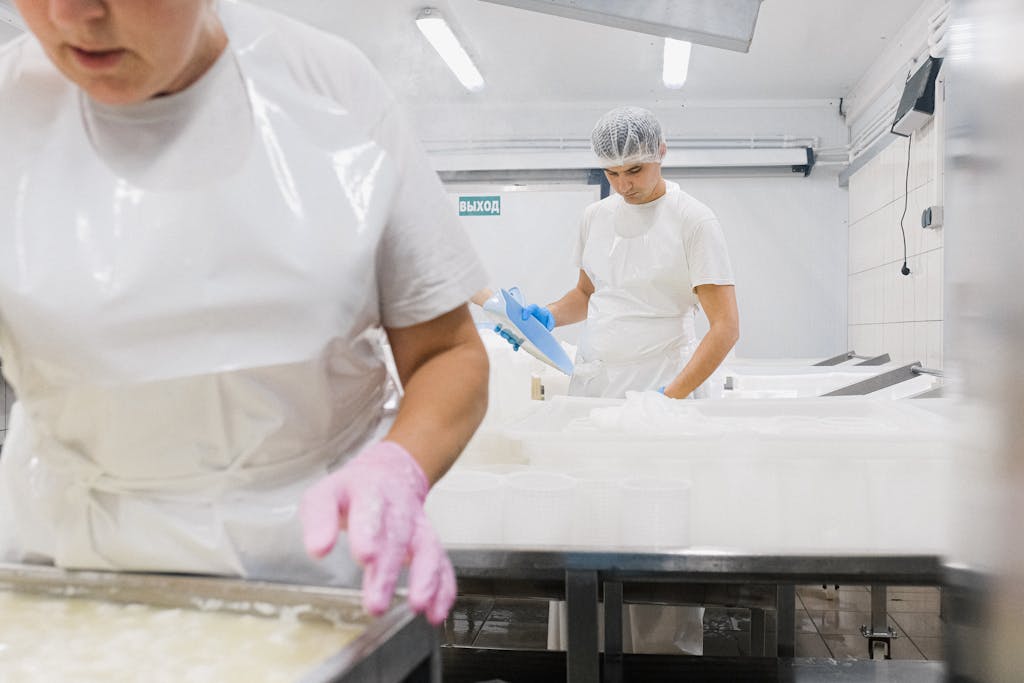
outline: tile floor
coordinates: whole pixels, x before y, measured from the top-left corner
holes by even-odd
[[[797,635],[796,656],[827,656],[839,659],[863,659],[868,657],[866,641],[860,634],[860,625],[870,623],[870,589],[865,586],[841,586],[837,591],[833,588],[824,589],[820,586],[797,587],[796,622]],[[891,646],[893,659],[942,659],[940,605],[940,592],[937,587],[888,587],[887,596],[888,625],[898,633]],[[823,645],[828,654],[809,654],[809,651],[820,653]]]
[[[796,587],[795,656],[843,659],[867,659],[867,641],[860,635],[860,626],[870,622],[870,588],[863,586],[846,586],[823,588],[819,585]],[[461,597],[444,626],[448,645],[518,649],[545,649],[547,640],[548,604],[546,600]],[[897,659],[942,659],[942,626],[939,611],[939,589],[928,587],[889,587],[887,596],[889,625],[898,633],[892,644],[892,658]],[[705,654],[711,656],[744,656],[750,653],[750,618],[747,609],[710,607],[706,611],[704,621]],[[769,614],[767,629],[774,629],[774,615]]]

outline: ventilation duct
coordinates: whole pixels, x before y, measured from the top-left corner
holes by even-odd
[[[762,0],[649,0],[639,1],[607,0],[484,0],[484,1],[607,26],[742,52],[749,51],[760,6]]]

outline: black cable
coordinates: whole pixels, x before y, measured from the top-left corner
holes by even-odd
[[[911,152],[912,136],[908,136],[906,173],[905,182],[905,200],[903,213],[900,221],[900,225],[903,241],[903,253],[904,257],[901,272],[903,276],[908,276],[911,272],[907,264],[907,254],[906,237],[904,225],[904,220],[908,209],[909,195],[909,176],[911,157]]]

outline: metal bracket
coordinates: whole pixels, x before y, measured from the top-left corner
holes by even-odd
[[[840,364],[849,360],[852,358],[857,357],[854,351],[851,350],[838,355],[813,364],[812,367],[823,366],[831,366]]]
[[[882,365],[891,361],[890,355],[886,353],[876,356],[869,356],[858,354],[853,350],[846,352],[813,364],[812,367],[827,366],[831,366],[838,365],[852,359],[858,359],[863,361],[855,365],[862,366]]]
[[[869,378],[822,395],[825,396],[862,396],[892,386],[920,375],[921,365],[918,361],[896,369],[878,374]]]

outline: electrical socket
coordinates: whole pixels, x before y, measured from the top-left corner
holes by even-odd
[[[925,229],[937,229],[943,226],[943,207],[937,205],[928,207],[922,212],[921,219],[921,227]]]

